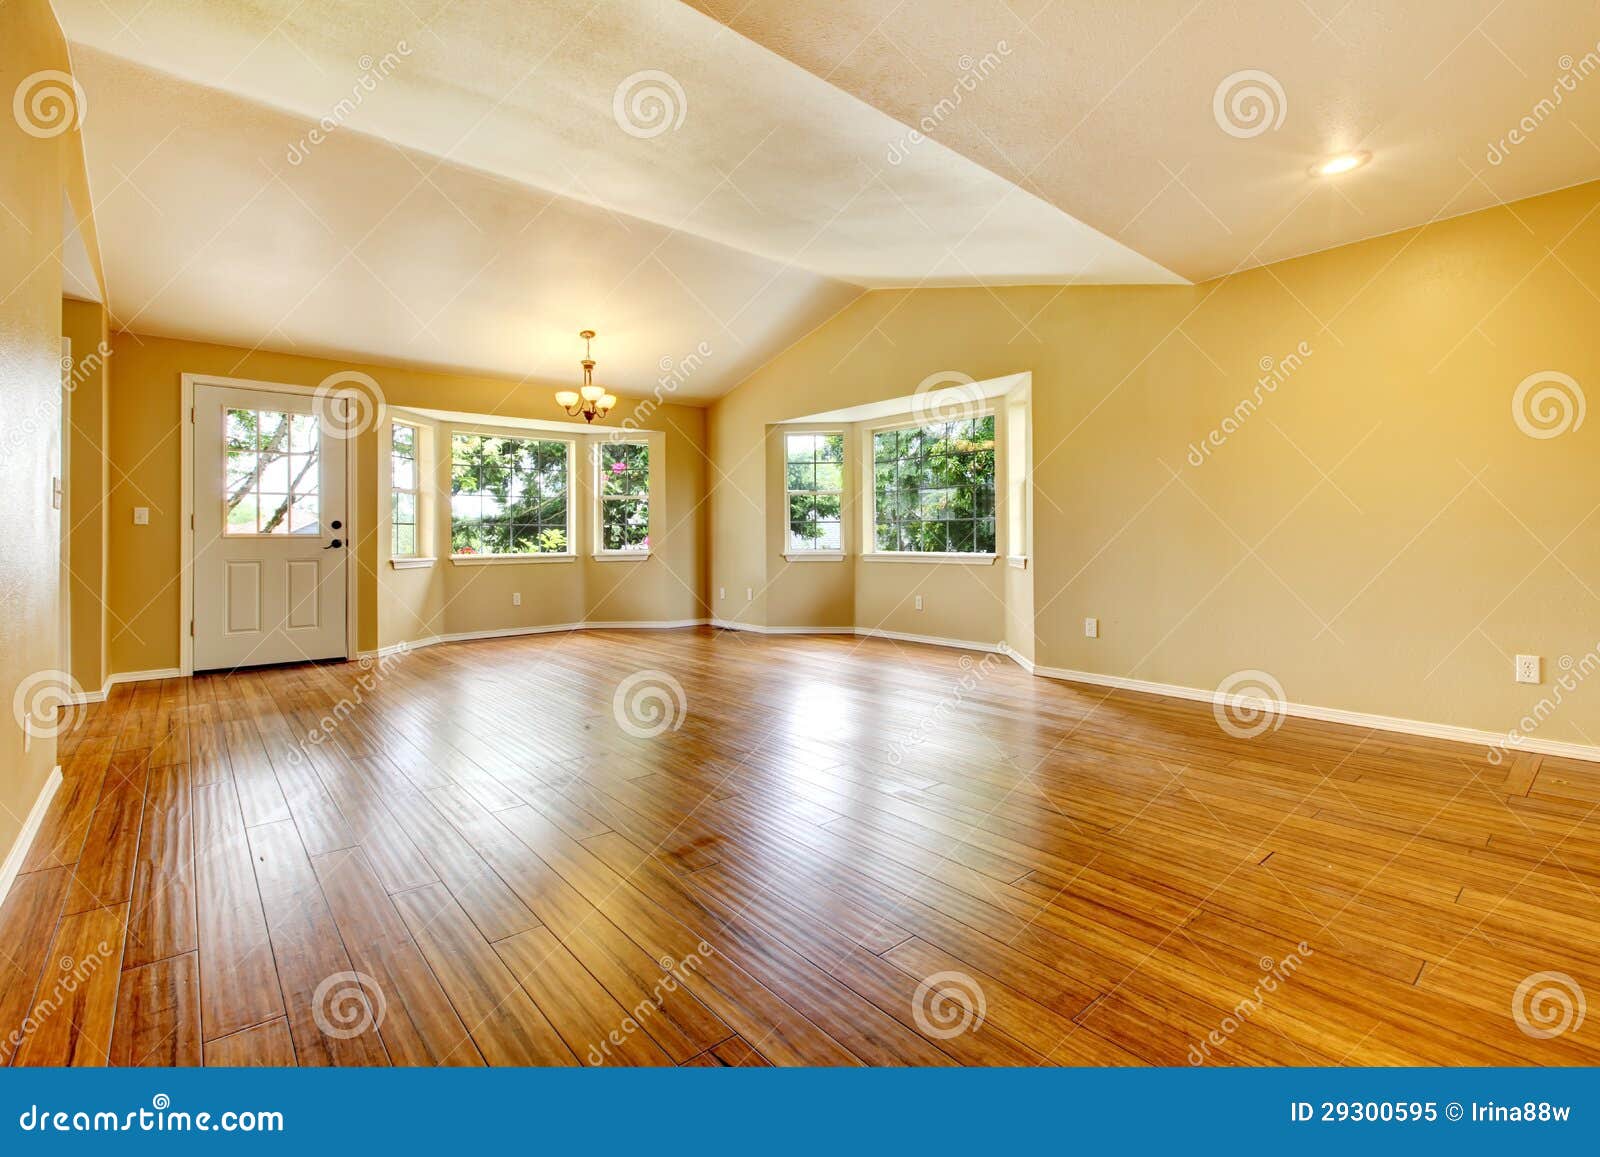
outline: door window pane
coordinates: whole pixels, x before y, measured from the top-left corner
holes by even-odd
[[[226,452],[224,486],[224,532],[227,536],[319,534],[320,434],[316,416],[231,408],[224,414],[223,435]]]

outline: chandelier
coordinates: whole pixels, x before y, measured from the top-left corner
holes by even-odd
[[[582,415],[587,423],[603,417],[617,404],[617,398],[603,387],[593,383],[593,371],[596,363],[590,355],[590,342],[597,336],[594,330],[583,330],[579,335],[585,342],[585,356],[581,362],[583,373],[583,384],[579,391],[565,390],[555,393],[555,401],[571,416]]]

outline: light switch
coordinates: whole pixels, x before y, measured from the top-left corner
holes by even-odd
[[[149,508],[142,506],[133,507],[133,523],[136,525],[149,525]]]

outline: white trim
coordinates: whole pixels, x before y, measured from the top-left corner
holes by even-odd
[[[72,697],[72,702],[84,704],[101,702],[105,701],[111,689],[117,684],[185,677],[187,673],[178,668],[165,668],[139,671],[114,673],[108,676],[100,690],[82,692]]]
[[[1009,648],[1003,643],[988,643],[860,627],[766,626],[732,620],[712,619],[710,625],[722,629],[769,635],[837,635],[873,638],[992,653],[1009,653]]]
[[[1012,568],[1025,570],[1029,563],[1029,556],[1023,555],[1008,555],[1006,558],[1007,565]]]
[[[595,562],[605,562],[640,561],[648,560],[654,552],[650,550],[638,550],[634,551],[614,551],[596,552],[591,556]]]
[[[572,552],[541,552],[519,555],[451,555],[451,564],[472,566],[529,563],[575,562],[579,555]]]
[[[396,570],[415,569],[432,567],[437,561],[436,557],[420,556],[403,556],[399,557],[390,557],[389,562],[391,567]]]
[[[791,562],[808,562],[841,561],[847,558],[847,553],[840,551],[785,551],[782,557]]]
[[[904,563],[951,563],[960,565],[983,566],[992,565],[998,556],[992,553],[938,552],[900,552],[868,551],[861,555],[862,561]]]
[[[178,623],[180,664],[177,676],[193,675],[193,585],[194,581],[193,474],[195,389],[197,385],[315,396],[322,388],[188,372],[181,374],[180,421],[180,614]],[[345,438],[345,510],[341,519],[345,536],[346,612],[346,660],[356,657],[358,648],[359,592],[355,551],[358,524],[353,512],[357,509],[356,448],[358,437]],[[332,397],[361,397],[360,391],[352,387],[340,387],[329,392]]]
[[[1039,674],[1035,663],[1021,654],[1014,648],[1008,646],[1004,649],[1004,653],[1031,675]]]
[[[708,625],[710,620],[702,619],[655,621],[586,621],[434,635],[387,645],[376,650],[362,652],[357,658],[364,659],[380,658],[398,652],[418,649],[440,644],[529,635],[568,632],[583,630],[658,630],[677,629]]]
[[[1524,737],[1515,743],[1509,742],[1507,733],[1299,703],[1284,702],[1273,705],[1276,711],[1285,715],[1341,725],[1366,728],[1510,751],[1519,751],[1600,762],[1600,746]],[[1041,677],[1221,705],[1243,704],[1260,707],[1262,700],[1258,697],[1227,695],[1203,689],[1077,670],[1037,666],[1033,672]]]
[[[0,867],[0,904],[4,903],[9,891],[25,860],[32,843],[41,827],[51,801],[63,782],[61,767],[57,764],[48,775],[13,844]]]

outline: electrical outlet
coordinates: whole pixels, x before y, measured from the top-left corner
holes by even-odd
[[[924,608],[924,603],[923,596],[919,594],[915,596],[915,610],[921,612]]]
[[[1084,635],[1088,638],[1099,638],[1099,623],[1097,618],[1093,617],[1086,617],[1084,620]]]
[[[133,525],[148,525],[149,521],[149,508],[142,506],[133,507]]]
[[[1537,684],[1542,681],[1540,656],[1517,654],[1515,661],[1515,680],[1519,683]]]
[[[726,598],[726,587],[719,587],[719,592],[718,597],[720,601]]]
[[[746,591],[746,598],[747,602],[753,600],[753,588],[747,586]]]
[[[514,592],[512,595],[512,606],[520,606],[522,603],[522,596],[520,592]]]

